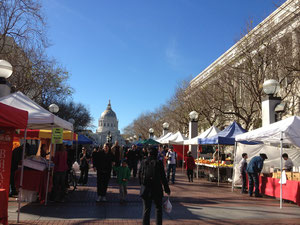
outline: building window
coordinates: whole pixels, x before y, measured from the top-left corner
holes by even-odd
[[[111,122],[111,127],[113,127],[113,124]]]
[[[106,123],[104,123],[104,128],[106,125]]]
[[[109,127],[109,123],[107,123],[108,128]]]

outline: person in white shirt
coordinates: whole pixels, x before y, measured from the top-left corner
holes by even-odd
[[[292,171],[294,165],[291,159],[289,158],[287,153],[283,153],[285,154],[282,154],[283,159],[285,160],[283,169],[287,171]]]
[[[246,174],[247,164],[247,160],[248,156],[247,153],[243,153],[242,155],[242,159],[239,164],[240,176],[240,177],[242,180],[242,188],[241,193],[243,194],[247,193],[247,189]]]
[[[169,183],[170,173],[172,169],[172,184],[176,183],[175,182],[176,165],[177,153],[173,151],[173,149],[172,145],[166,155],[167,161],[167,179]]]

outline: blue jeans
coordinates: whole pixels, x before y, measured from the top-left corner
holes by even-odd
[[[172,171],[172,183],[176,182],[175,181],[176,166],[176,164],[168,164],[167,169],[167,180],[169,181],[170,175],[171,169]]]
[[[255,196],[258,196],[259,194],[259,177],[258,173],[249,173],[248,171],[249,187],[249,194],[251,197],[253,193],[253,189],[255,185]]]

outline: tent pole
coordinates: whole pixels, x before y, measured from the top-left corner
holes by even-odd
[[[282,180],[283,164],[282,160],[283,148],[283,133],[281,130],[280,137],[280,165],[281,173],[280,188],[280,209],[282,209]]]
[[[183,153],[182,166],[182,174],[184,170],[184,142],[183,145]]]
[[[76,154],[75,159],[76,157],[76,162],[78,162],[79,164],[78,157],[78,140],[77,138],[76,145]]]
[[[200,158],[199,157],[199,145],[197,145],[197,150],[196,159]],[[198,162],[196,166],[197,168],[197,173],[196,174],[198,179],[199,177],[199,171]]]
[[[20,184],[18,196],[18,208],[17,223],[19,223],[20,219],[20,208],[21,198],[21,194],[23,183],[24,166],[24,160],[25,156],[26,146],[27,140],[26,142],[27,136],[27,127],[24,132],[24,140],[25,140],[23,145],[22,160],[21,173],[20,180]]]
[[[220,151],[220,147],[218,143],[218,161],[217,166],[218,166],[217,170],[218,176],[218,185],[219,187],[220,174],[219,167],[219,163]]]
[[[235,142],[234,152],[233,156],[234,155],[233,169],[232,180],[232,193],[234,189],[234,185],[235,171],[236,157],[237,147],[237,142]]]
[[[52,130],[50,144],[50,150],[49,159],[48,168],[47,181],[46,192],[45,201],[45,205],[47,205],[48,199],[49,184],[50,174],[51,171],[49,170],[51,170],[50,165],[52,153],[53,147],[52,139],[53,137],[53,124],[52,126]]]

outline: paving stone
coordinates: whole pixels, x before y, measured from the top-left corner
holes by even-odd
[[[300,224],[300,209],[297,205],[293,204],[284,203],[283,209],[279,209],[279,201],[275,199],[267,197],[261,198],[251,198],[246,195],[242,195],[237,191],[231,192],[231,185],[222,183],[218,187],[216,183],[206,181],[203,179],[195,179],[195,182],[189,183],[186,177],[178,171],[176,184],[170,185],[171,191],[171,195],[170,200],[173,206],[171,214],[163,213],[164,224],[253,224]],[[50,203],[46,206],[35,203],[22,203],[21,212],[21,224],[74,224],[78,225],[97,224],[141,224],[142,210],[142,204],[139,194],[139,186],[137,178],[129,180],[127,204],[119,204],[119,190],[115,178],[111,179],[107,196],[108,202],[104,203],[96,203],[97,194],[96,189],[96,174],[91,171],[89,177],[89,181],[87,186],[79,186],[77,190],[67,195],[65,203]],[[16,224],[17,214],[17,203],[14,198],[10,198],[9,205],[9,224]],[[151,214],[152,224],[155,224],[154,205]]]

